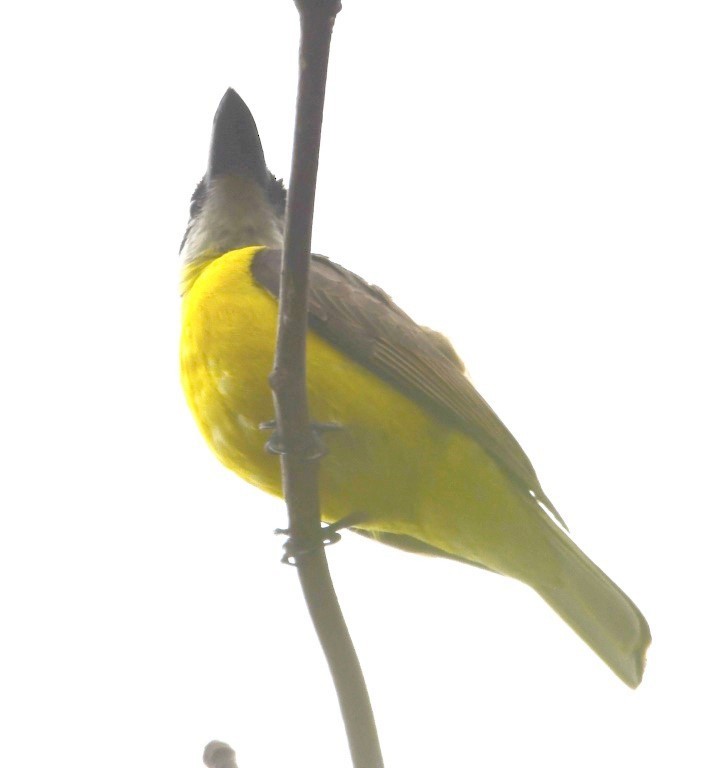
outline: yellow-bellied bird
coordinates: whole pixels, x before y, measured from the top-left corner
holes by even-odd
[[[352,530],[403,549],[453,558],[519,579],[533,588],[630,687],[640,684],[651,633],[637,606],[571,541],[521,447],[469,381],[458,357],[446,338],[413,322],[384,292],[322,256],[312,259],[306,373],[312,418],[317,422],[336,422],[344,427],[329,436],[329,450],[320,467],[322,518],[331,524],[357,514]],[[258,428],[274,413],[268,379],[273,364],[285,198],[284,187],[268,170],[253,116],[238,94],[229,89],[215,115],[207,172],[194,193],[187,232],[183,241],[181,373],[187,399],[205,439],[222,462],[251,483],[273,494],[281,494],[280,463],[265,451],[266,434]]]

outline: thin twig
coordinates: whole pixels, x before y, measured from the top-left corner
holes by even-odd
[[[307,303],[313,214],[330,39],[335,18],[340,9],[340,0],[295,0],[300,16],[301,31],[299,83],[293,157],[288,196],[284,250],[282,263],[278,336],[274,369],[271,375],[278,433],[284,452],[281,458],[284,493],[288,509],[290,539],[293,544],[313,543],[293,555],[308,608],[334,681],[355,768],[379,768],[383,765],[374,718],[362,672],[333,587],[323,547],[314,545],[321,538],[318,487],[319,462],[313,458],[315,439],[311,429],[307,397],[305,356],[307,325]]]

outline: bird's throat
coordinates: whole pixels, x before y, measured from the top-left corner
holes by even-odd
[[[266,246],[272,248],[281,248],[283,240],[283,221],[268,200],[262,188],[251,180],[228,176],[212,180],[209,184],[203,204],[195,219],[190,223],[185,242],[181,252],[184,267],[197,260],[204,260],[208,253],[214,258],[228,251],[250,246]]]

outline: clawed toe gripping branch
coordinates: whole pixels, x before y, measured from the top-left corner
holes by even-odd
[[[292,452],[304,461],[313,461],[321,459],[328,453],[328,449],[322,437],[324,433],[342,430],[342,425],[335,422],[314,423],[310,424],[309,439],[307,445],[299,446],[289,451],[277,430],[277,423],[274,419],[260,423],[259,430],[273,430],[273,434],[266,443],[265,448],[269,453],[280,456],[285,455]]]
[[[316,548],[321,548],[339,542],[341,538],[340,531],[364,521],[367,517],[361,513],[353,513],[332,524],[327,525],[323,524],[319,530],[319,536],[305,540],[293,535],[290,529],[275,529],[274,534],[288,536],[287,540],[283,546],[284,554],[281,560],[284,564],[297,565],[299,557],[308,554]]]
[[[315,550],[341,541],[341,535],[337,530],[333,530],[331,526],[323,526],[320,530],[320,534],[317,538],[307,539],[301,538],[291,533],[290,529],[284,529],[278,528],[273,532],[277,535],[283,535],[288,537],[283,546],[284,553],[281,559],[282,564],[297,566],[301,557],[309,554]]]

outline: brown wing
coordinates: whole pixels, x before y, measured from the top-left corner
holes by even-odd
[[[563,521],[542,490],[531,463],[515,439],[465,376],[461,362],[448,341],[438,333],[420,326],[394,304],[384,291],[367,283],[358,276],[321,256],[313,255],[311,267],[309,305],[309,324],[312,329],[346,354],[385,380],[446,423],[474,438],[501,466],[524,491],[546,506],[563,525]],[[252,264],[252,272],[256,282],[278,297],[281,253],[272,249],[257,252]]]

